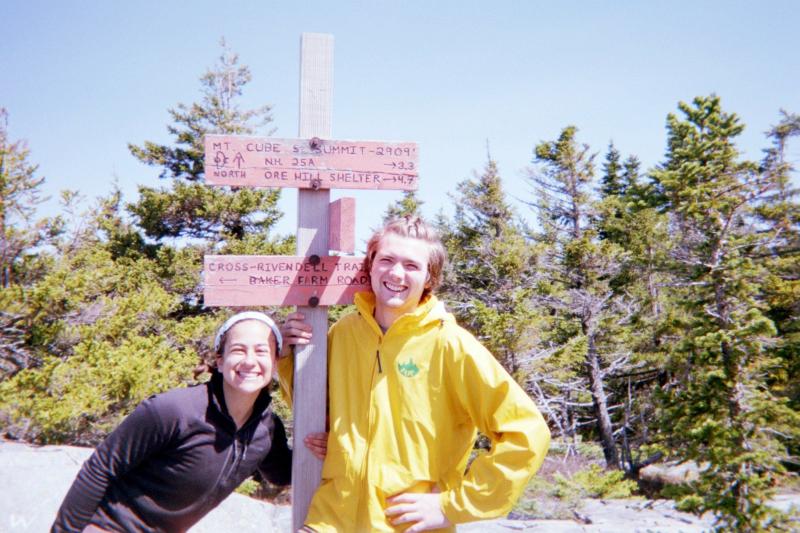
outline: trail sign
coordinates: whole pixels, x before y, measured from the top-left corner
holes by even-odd
[[[355,292],[369,289],[368,275],[363,269],[363,258],[336,256],[325,257],[257,256],[228,256],[213,255],[204,257],[204,279],[205,289],[204,300],[206,305],[249,306],[280,305],[323,306],[352,303]]]
[[[293,531],[303,527],[312,496],[321,478],[322,463],[302,444],[305,435],[326,430],[328,305],[350,303],[355,292],[369,288],[368,275],[363,269],[363,258],[326,255],[332,250],[353,253],[355,200],[348,197],[330,203],[330,188],[416,190],[418,179],[418,151],[416,143],[404,142],[330,140],[331,124],[333,35],[304,33],[301,38],[300,111],[299,139],[281,139],[223,135],[207,135],[205,141],[205,179],[208,184],[241,187],[298,187],[297,256],[206,256],[204,264],[204,303],[210,306],[296,305],[312,329],[312,339],[308,345],[296,347],[294,361],[292,499]]]
[[[207,135],[205,139],[205,170],[207,183],[219,185],[261,187],[286,187],[320,189],[330,188],[416,190],[418,177],[418,151],[416,143],[404,142],[326,140],[315,137],[310,139],[284,139],[221,135]]]

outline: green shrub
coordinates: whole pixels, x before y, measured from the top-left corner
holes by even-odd
[[[609,499],[630,497],[637,486],[635,481],[625,480],[623,471],[606,471],[599,464],[593,463],[569,476],[557,472],[550,477],[538,475],[532,478],[519,501],[512,511],[515,515],[541,519],[574,519],[575,512],[579,511],[585,498],[604,498]]]
[[[576,492],[583,498],[602,498],[606,499],[629,498],[638,486],[634,480],[625,480],[623,471],[617,470],[605,471],[600,465],[591,464],[588,469],[577,472],[569,479],[559,473],[555,473],[556,487],[556,494],[560,497],[569,497]]]
[[[556,485],[545,477],[534,476],[526,488],[522,496],[511,513],[519,517],[553,520],[569,520],[574,519],[575,513],[580,510],[582,504],[581,499],[577,491],[572,491],[571,493],[559,492]]]
[[[37,363],[0,382],[0,412],[5,432],[15,437],[44,444],[65,443],[95,445],[139,403],[150,395],[193,382],[192,371],[218,320],[214,315],[176,317],[181,298],[167,291],[153,273],[153,263],[146,259],[114,259],[100,248],[89,248],[63,257],[54,269],[26,293],[27,314],[32,315],[29,345]]]
[[[251,477],[243,481],[235,490],[235,492],[249,497],[253,496],[259,488],[260,484]]]

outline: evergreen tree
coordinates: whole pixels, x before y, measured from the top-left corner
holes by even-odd
[[[388,207],[383,219],[384,223],[385,223],[392,219],[408,216],[421,216],[420,209],[424,202],[417,197],[416,191],[403,191],[403,195],[401,199]]]
[[[46,273],[26,290],[26,296],[17,309],[24,318],[24,347],[36,361],[0,384],[0,416],[6,434],[15,438],[45,443],[95,444],[141,401],[153,394],[192,380],[192,372],[219,318],[210,314],[186,318],[175,312],[182,306],[181,293],[168,291],[158,255],[152,258],[135,250],[118,256],[119,240],[109,236],[104,228],[125,225],[119,213],[119,193],[114,193],[82,217],[80,235],[65,235],[58,248],[63,251],[54,258]],[[14,291],[0,291],[0,305],[15,297]],[[192,286],[197,284],[197,270],[192,273]],[[172,276],[172,283],[180,282],[180,276]]]
[[[601,182],[601,194],[603,197],[616,196],[620,196],[624,194],[626,184],[621,173],[623,169],[620,163],[621,159],[621,155],[612,142],[610,142],[603,167],[604,173]]]
[[[53,238],[61,231],[63,224],[61,219],[35,219],[36,208],[43,200],[40,190],[45,178],[37,176],[38,167],[29,162],[29,151],[24,141],[11,141],[8,131],[8,113],[4,108],[0,108],[0,287],[8,287],[16,281],[20,281],[33,270],[30,265],[20,268],[22,262],[26,260],[26,253]]]
[[[774,242],[775,230],[759,226],[754,218],[755,207],[780,186],[773,174],[761,172],[755,163],[741,160],[733,141],[744,128],[736,115],[723,112],[718,96],[697,97],[692,104],[679,103],[683,118],[670,114],[667,119],[668,145],[666,160],[653,174],[679,240],[673,254],[673,272],[684,284],[680,305],[685,309],[683,339],[675,344],[672,361],[673,380],[666,388],[667,398],[663,427],[675,451],[704,465],[694,494],[683,498],[682,505],[699,511],[710,510],[720,513],[719,528],[758,532],[775,524],[775,512],[766,505],[771,489],[783,469],[777,459],[786,455],[786,438],[797,438],[800,418],[765,386],[766,376],[780,369],[779,361],[769,356],[769,346],[775,342],[775,325],[764,315],[765,307],[759,297],[767,272],[758,256]]]
[[[758,208],[758,214],[767,227],[775,228],[779,233],[764,257],[770,275],[765,285],[765,297],[769,307],[767,314],[777,328],[779,341],[771,350],[783,363],[784,372],[772,374],[770,381],[771,389],[781,397],[787,398],[791,407],[796,411],[800,411],[800,205],[798,201],[799,190],[792,185],[792,175],[796,176],[796,169],[790,162],[786,154],[789,143],[795,137],[800,136],[800,115],[783,112],[781,122],[768,132],[773,145],[767,150],[761,166],[763,172],[771,176],[777,182],[777,189]],[[800,442],[790,444],[791,456],[800,456]]]
[[[621,248],[611,241],[599,239],[597,229],[590,224],[598,217],[589,191],[594,175],[594,155],[589,153],[589,146],[577,144],[575,127],[564,128],[556,141],[539,143],[534,150],[536,167],[530,176],[538,195],[535,206],[543,226],[543,242],[549,245],[541,268],[547,279],[547,290],[540,301],[551,311],[553,322],[549,342],[559,347],[551,362],[553,366],[571,369],[573,375],[566,374],[564,388],[575,391],[578,383],[581,390],[579,394],[588,396],[596,430],[609,468],[619,468],[620,460],[616,446],[608,393],[608,378],[627,366],[631,355],[624,342],[625,317],[630,313],[631,303],[614,291],[611,282],[619,273],[626,258]]]
[[[640,187],[640,167],[641,165],[639,160],[635,155],[631,155],[623,162],[622,183],[623,181],[622,187],[625,192],[629,196]]]
[[[159,147],[149,143],[133,152],[148,163],[164,165],[164,176],[174,180],[171,189],[141,188],[141,198],[127,208],[135,215],[132,222],[124,214],[119,190],[99,200],[97,206],[79,220],[71,234],[64,234],[55,244],[53,256],[42,275],[27,287],[24,299],[12,288],[0,290],[0,309],[14,302],[24,323],[22,341],[34,363],[0,384],[0,417],[7,432],[16,437],[41,442],[95,443],[137,404],[151,394],[185,383],[194,383],[193,370],[209,344],[209,337],[224,311],[211,312],[202,306],[201,293],[202,253],[213,250],[225,253],[287,253],[292,241],[272,241],[267,231],[279,214],[275,207],[277,192],[213,189],[197,181],[202,175],[202,134],[251,132],[253,113],[239,111],[234,103],[249,75],[245,67],[238,67],[236,57],[226,50],[217,69],[203,77],[204,101],[172,113],[177,123],[169,129],[177,138],[177,147]]]
[[[140,199],[128,207],[147,237],[157,239],[185,237],[204,240],[218,252],[237,253],[274,253],[286,243],[270,240],[269,230],[282,215],[277,208],[280,190],[206,186],[202,181],[203,169],[204,138],[205,134],[253,134],[272,121],[269,105],[247,111],[238,108],[237,99],[251,78],[249,68],[239,65],[238,56],[230,51],[222,40],[223,51],[216,66],[201,77],[203,100],[190,106],[180,104],[170,112],[175,122],[167,128],[175,138],[175,146],[167,146],[145,141],[144,146],[129,145],[132,154],[144,163],[162,167],[161,177],[173,179],[172,188],[139,187]]]
[[[620,153],[612,144],[608,151],[600,190],[601,200],[597,205],[595,224],[600,237],[620,245],[628,254],[628,260],[623,265],[619,276],[611,282],[617,291],[627,291],[636,295],[636,300],[645,304],[640,309],[650,309],[649,318],[656,319],[660,315],[661,301],[659,287],[665,280],[662,273],[671,242],[666,216],[653,206],[658,200],[652,185],[641,184],[639,173],[640,163],[636,156],[631,155],[620,165]],[[650,319],[650,326],[656,324]]]
[[[241,110],[236,101],[251,78],[248,67],[239,65],[238,56],[228,49],[222,40],[223,51],[215,67],[201,77],[202,101],[188,106],[182,104],[170,112],[176,122],[167,128],[175,137],[175,146],[163,146],[148,142],[142,147],[129,145],[133,155],[147,164],[163,166],[161,177],[173,179],[170,188],[139,187],[140,199],[126,207],[136,220],[132,227],[108,228],[110,235],[126,244],[136,241],[141,250],[147,237],[159,244],[149,248],[151,254],[158,250],[159,264],[167,279],[176,274],[174,264],[182,265],[183,272],[201,272],[203,253],[267,255],[292,253],[295,238],[274,238],[269,232],[282,214],[276,206],[281,190],[222,187],[212,187],[203,183],[203,143],[205,134],[251,134],[271,122],[270,107],[266,106],[251,110]],[[202,312],[201,285],[197,277],[191,287],[187,279],[179,285],[184,294],[184,305],[180,312],[190,314]]]
[[[656,408],[650,398],[658,380],[663,374],[664,352],[660,345],[664,330],[662,321],[663,296],[659,287],[669,281],[663,270],[672,240],[668,231],[667,216],[651,206],[653,201],[650,188],[640,183],[638,159],[631,154],[622,164],[619,151],[611,144],[606,156],[600,190],[600,200],[595,206],[596,213],[593,222],[599,237],[617,245],[626,253],[620,256],[619,270],[609,283],[616,296],[624,295],[637,305],[631,305],[627,327],[621,328],[617,346],[631,354],[629,368],[614,373],[609,380],[609,390],[612,396],[624,401],[624,412],[613,421],[620,426],[617,433],[622,463],[628,476],[637,479],[639,470],[662,456],[658,453],[642,458],[640,451],[648,446]]]
[[[12,141],[8,131],[8,112],[0,107],[0,381],[37,362],[37,357],[28,344],[26,330],[29,320],[25,305],[28,288],[43,276],[53,258],[44,248],[58,237],[63,229],[63,221],[60,217],[36,219],[36,208],[43,200],[39,191],[45,179],[37,175],[37,166],[29,161],[29,151],[24,141]]]
[[[535,313],[531,305],[534,270],[534,257],[516,215],[506,200],[496,162],[489,159],[483,173],[457,184],[458,195],[454,198],[456,209],[453,222],[445,224],[440,223],[443,241],[447,248],[449,263],[442,290],[443,296],[462,324],[474,333],[500,361],[511,374],[521,379],[526,355],[534,340]]]
[[[625,204],[625,182],[623,181],[621,159],[620,153],[611,142],[609,146],[603,166],[603,175],[601,179],[600,195],[603,202],[598,208],[598,219],[596,223],[599,228],[599,238],[610,240],[617,243],[623,242],[626,238],[623,218],[627,210]]]

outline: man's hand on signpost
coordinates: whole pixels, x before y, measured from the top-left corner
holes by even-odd
[[[386,502],[390,505],[386,510],[386,515],[390,517],[391,523],[397,525],[408,523],[414,523],[405,533],[414,533],[434,529],[443,528],[452,525],[442,511],[440,500],[440,492],[430,493],[404,493],[388,498]]]
[[[321,432],[319,433],[312,433],[307,435],[304,439],[304,444],[311,452],[317,458],[324,461],[327,451],[328,432]]]
[[[296,312],[287,316],[281,328],[281,334],[284,340],[282,350],[281,357],[287,356],[292,354],[292,350],[291,346],[296,345],[305,345],[309,344],[312,336],[312,328],[308,323],[304,322],[304,314]]]

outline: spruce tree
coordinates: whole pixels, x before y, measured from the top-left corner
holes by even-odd
[[[782,361],[783,372],[772,374],[770,381],[771,389],[778,395],[787,399],[794,411],[800,411],[800,201],[800,190],[793,185],[792,178],[797,172],[788,155],[789,145],[796,146],[800,131],[800,115],[784,112],[779,123],[768,132],[773,145],[766,152],[761,165],[762,171],[769,174],[778,184],[776,190],[757,208],[762,223],[779,231],[765,259],[770,274],[765,285],[765,298],[769,307],[767,314],[777,328],[779,341],[772,347],[772,353]],[[796,458],[800,454],[800,439],[790,444],[790,454]]]
[[[454,201],[456,206],[454,220],[445,224],[440,223],[443,240],[447,248],[449,263],[442,290],[443,296],[462,324],[474,333],[500,361],[511,374],[522,380],[527,354],[534,340],[535,313],[530,301],[533,289],[534,258],[516,214],[507,202],[496,162],[489,159],[482,173],[459,183]]]
[[[420,208],[425,203],[417,197],[416,191],[403,191],[403,195],[401,199],[388,207],[383,219],[384,223],[392,219],[409,216],[421,216]]]
[[[624,242],[626,238],[623,218],[627,211],[624,198],[625,190],[625,184],[622,173],[621,154],[611,142],[608,148],[603,166],[603,175],[601,179],[600,196],[604,203],[599,206],[598,219],[596,223],[599,228],[599,237],[618,243]]]
[[[552,326],[547,341],[559,347],[550,365],[571,369],[572,374],[563,374],[565,390],[574,390],[576,378],[589,402],[593,420],[608,468],[620,468],[620,459],[616,446],[609,399],[608,379],[615,373],[627,367],[631,355],[624,342],[625,316],[630,313],[631,302],[615,291],[610,282],[619,274],[626,259],[620,246],[613,242],[599,238],[597,228],[591,223],[597,219],[597,211],[590,190],[595,173],[594,158],[588,146],[579,144],[576,139],[577,128],[570,126],[563,130],[557,140],[538,144],[534,149],[536,167],[532,170],[531,179],[537,191],[536,207],[542,227],[541,241],[546,247],[546,257],[541,260],[541,269],[547,281],[547,289],[539,301],[551,312]]]
[[[621,173],[624,169],[620,163],[621,159],[620,153],[616,148],[612,142],[610,142],[603,166],[603,176],[601,182],[601,194],[603,197],[624,195],[625,189],[625,182]]]
[[[255,134],[272,121],[270,105],[248,110],[240,110],[237,100],[251,77],[248,67],[239,65],[238,55],[230,51],[222,40],[222,53],[216,65],[201,77],[202,101],[190,105],[180,104],[170,112],[174,122],[166,128],[175,139],[173,147],[145,141],[143,146],[129,145],[131,153],[145,164],[162,167],[161,177],[173,180],[170,188],[139,187],[140,199],[127,207],[147,237],[157,240],[173,238],[202,239],[216,252],[233,253],[276,253],[286,244],[270,238],[269,230],[282,215],[277,207],[280,190],[224,187],[212,187],[203,183],[204,170],[203,166],[204,138],[205,134]]]
[[[660,212],[654,205],[659,201],[651,184],[643,184],[640,179],[640,163],[636,156],[630,155],[621,165],[619,152],[612,144],[607,152],[600,192],[600,201],[597,205],[595,223],[600,238],[616,243],[628,252],[627,261],[623,264],[621,274],[611,283],[617,290],[632,292],[636,300],[644,304],[639,309],[650,309],[648,321],[650,326],[654,325],[661,312],[662,305],[659,287],[667,281],[662,273],[671,244],[666,215]]]
[[[36,208],[43,200],[40,191],[45,179],[38,175],[37,165],[31,163],[29,150],[25,142],[20,140],[12,141],[8,128],[8,112],[0,107],[0,382],[37,362],[36,354],[30,349],[26,327],[29,323],[30,317],[25,303],[29,287],[44,275],[52,259],[43,248],[57,239],[63,229],[63,221],[60,217],[50,218],[36,218]]]
[[[613,374],[609,380],[609,392],[625,405],[612,420],[618,425],[617,433],[622,463],[627,475],[637,480],[640,469],[663,456],[661,452],[641,456],[648,446],[656,408],[650,398],[658,380],[663,374],[664,351],[661,346],[664,329],[662,311],[666,305],[661,286],[670,280],[663,270],[672,240],[668,232],[667,216],[653,207],[651,188],[640,182],[639,160],[631,154],[623,163],[619,152],[612,143],[606,155],[600,189],[600,201],[596,203],[593,223],[600,239],[609,241],[619,246],[626,253],[620,255],[619,270],[610,281],[610,287],[618,297],[623,296],[631,302],[625,327],[620,327],[616,342],[619,348],[630,353],[629,365]]]
[[[250,75],[246,68],[238,66],[236,56],[225,50],[218,66],[202,78],[204,100],[189,107],[181,106],[173,114],[176,123],[169,129],[176,137],[176,146],[158,146],[150,143],[132,152],[147,163],[163,166],[165,178],[172,180],[172,187],[160,189],[141,187],[141,198],[127,207],[133,218],[126,216],[119,190],[99,199],[97,205],[78,220],[74,231],[55,242],[55,255],[21,300],[18,292],[0,289],[0,304],[19,301],[19,312],[25,319],[23,343],[36,362],[0,383],[0,418],[6,431],[18,438],[53,443],[60,442],[94,444],[138,403],[154,393],[196,381],[193,371],[201,355],[208,355],[209,338],[225,311],[207,309],[202,305],[201,290],[202,253],[286,253],[292,242],[272,239],[268,231],[279,214],[276,209],[277,191],[214,189],[202,183],[202,135],[206,133],[242,133],[254,131],[255,118],[264,114],[240,111],[235,103]]]
[[[8,131],[8,113],[5,108],[0,108],[0,287],[6,288],[18,281],[24,282],[32,270],[31,265],[22,265],[26,258],[26,254],[40,245],[57,236],[63,228],[63,222],[60,218],[47,219],[36,219],[36,208],[44,199],[40,192],[45,178],[38,175],[38,166],[29,161],[30,152],[23,140],[12,141]]]
[[[622,182],[623,182],[622,187],[625,192],[629,196],[640,187],[640,168],[641,164],[638,158],[634,155],[630,155],[623,163]]]
[[[786,439],[797,438],[800,417],[765,385],[768,375],[780,370],[780,362],[771,356],[769,347],[777,341],[774,323],[765,315],[765,306],[760,296],[768,272],[760,258],[775,241],[776,231],[757,222],[755,208],[780,186],[774,175],[760,171],[757,164],[742,159],[733,141],[745,128],[736,115],[723,111],[718,96],[696,97],[692,104],[679,103],[682,118],[670,113],[667,120],[668,148],[665,162],[652,173],[678,240],[671,259],[673,274],[682,282],[683,338],[674,345],[671,363],[672,380],[665,388],[667,400],[662,427],[677,455],[697,461],[702,470],[693,494],[682,499],[684,507],[719,513],[718,528],[760,532],[776,525],[777,513],[766,504],[783,469],[777,459],[786,455]]]

